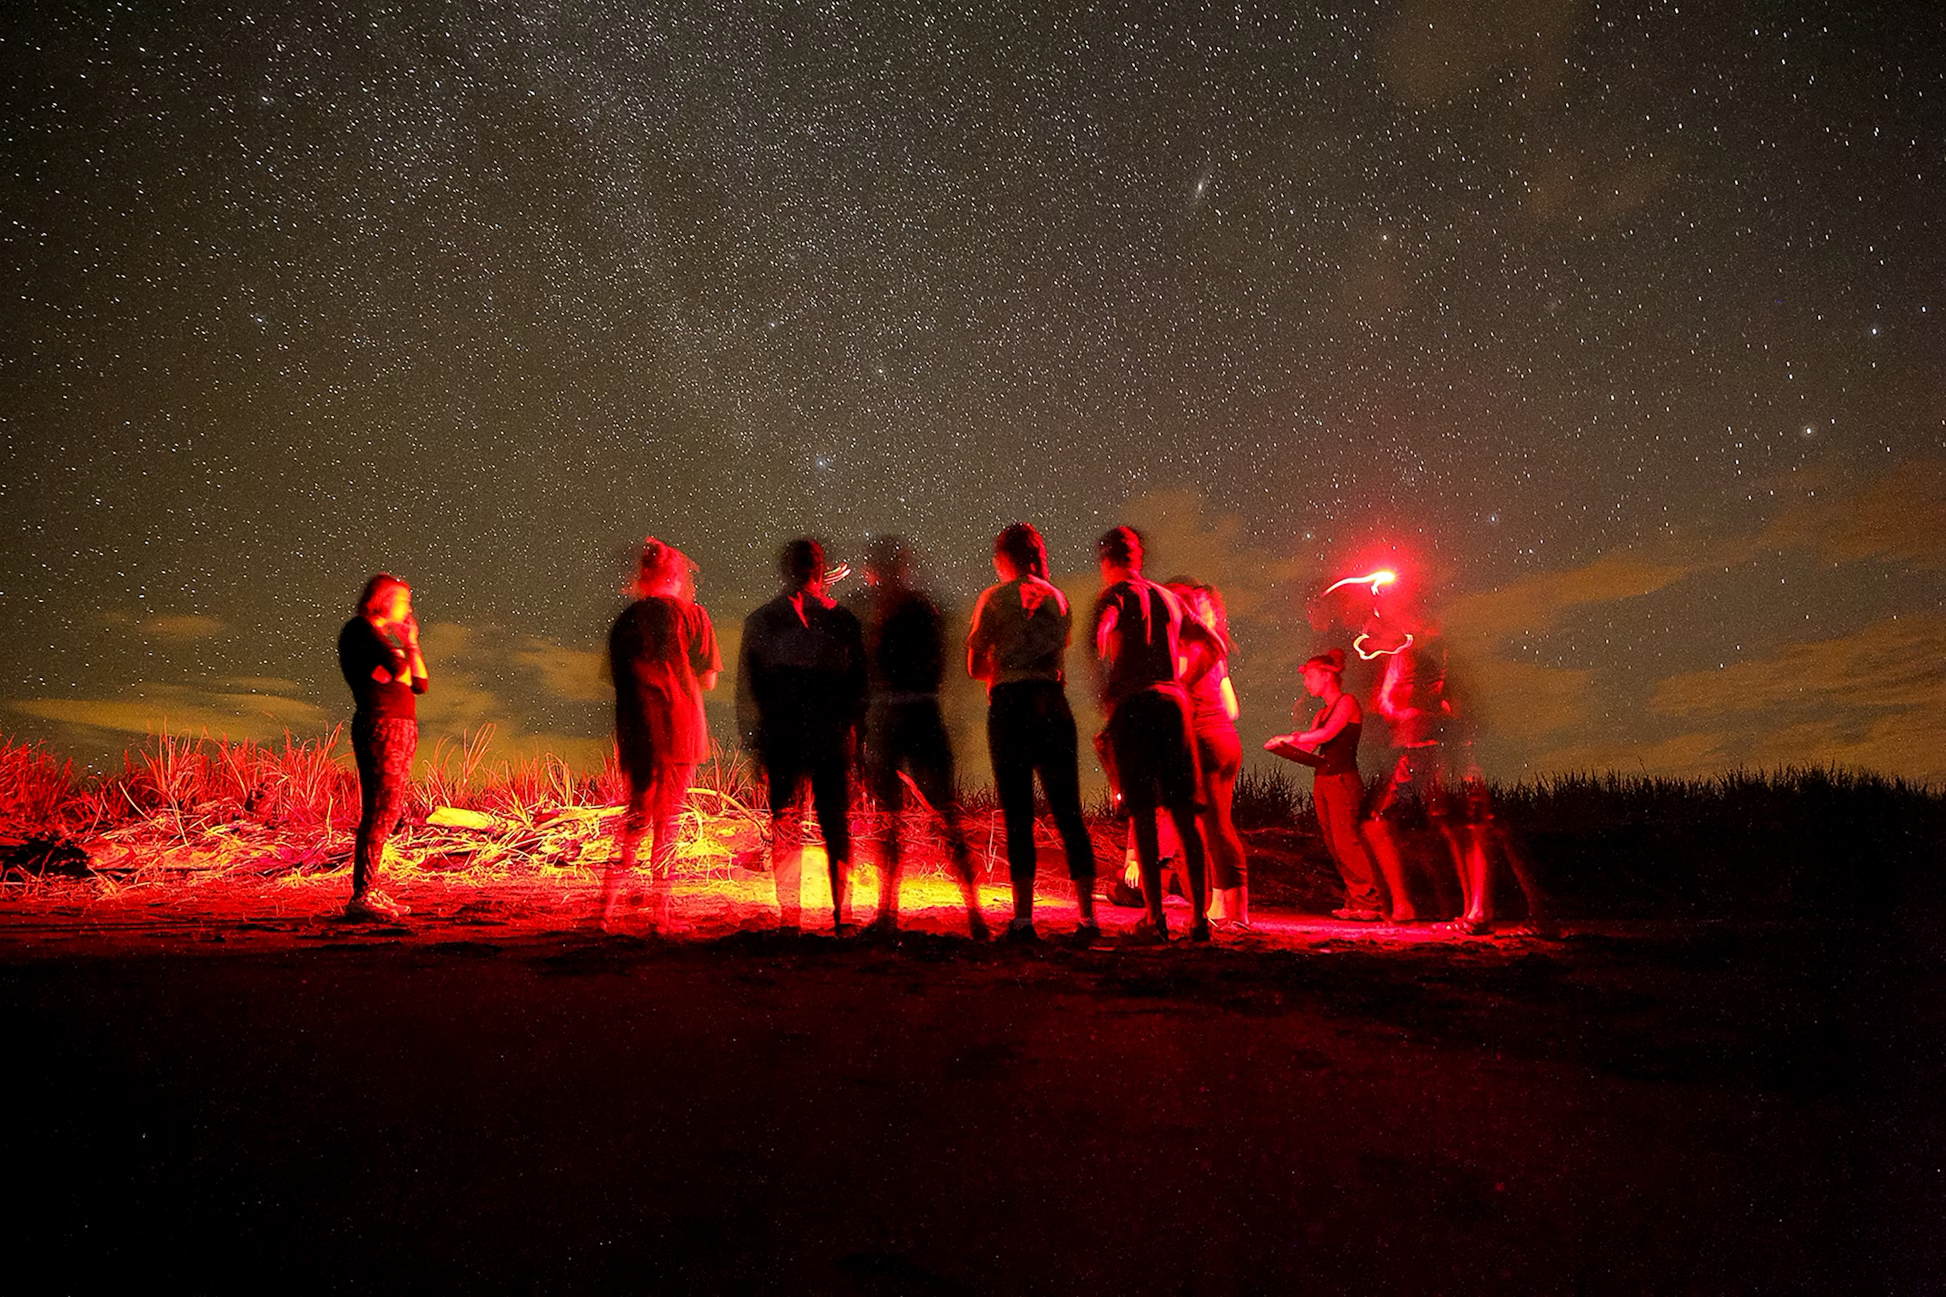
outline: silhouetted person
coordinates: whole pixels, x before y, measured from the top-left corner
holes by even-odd
[[[1227,614],[1219,591],[1184,577],[1166,583],[1188,613],[1208,630],[1222,649],[1207,671],[1187,686],[1192,735],[1197,749],[1200,815],[1211,878],[1211,919],[1220,928],[1249,932],[1246,855],[1232,816],[1235,785],[1241,772],[1242,748],[1236,722],[1240,711],[1227,669],[1232,646],[1228,633]]]
[[[985,918],[979,907],[970,851],[962,826],[955,782],[954,756],[938,700],[945,667],[944,617],[930,597],[912,584],[912,555],[900,537],[884,537],[873,543],[865,571],[866,586],[853,604],[862,626],[868,668],[869,698],[865,730],[868,777],[873,794],[888,820],[881,874],[880,906],[873,927],[885,933],[897,932],[903,851],[902,810],[905,792],[900,772],[908,772],[923,802],[941,817],[956,877],[960,880],[972,937],[982,941],[989,935]]]
[[[785,590],[747,617],[743,629],[738,688],[739,725],[764,767],[771,807],[773,872],[782,924],[794,930],[801,922],[802,793],[807,782],[825,840],[832,894],[834,930],[842,935],[854,930],[849,917],[849,768],[866,697],[866,663],[858,618],[827,596],[824,549],[816,539],[802,538],[789,542],[779,555]]]
[[[675,858],[679,815],[696,766],[708,756],[709,736],[701,693],[714,687],[722,666],[713,625],[705,609],[693,600],[692,564],[680,551],[652,537],[645,542],[631,590],[637,597],[614,622],[608,640],[609,661],[616,694],[615,732],[618,761],[627,785],[628,806],[621,827],[619,856],[604,873],[601,916],[604,929],[619,919],[617,880],[635,870],[639,843],[645,829],[652,830],[650,927],[658,931],[666,924],[667,882]]]
[[[385,845],[403,814],[418,737],[415,700],[429,685],[408,583],[386,572],[368,580],[358,602],[358,614],[341,629],[338,646],[339,664],[356,702],[351,737],[360,783],[361,813],[355,839],[352,895],[345,912],[348,919],[364,921],[397,920],[410,910],[375,887]]]
[[[1077,728],[1064,690],[1064,664],[1072,623],[1068,599],[1048,581],[1047,553],[1039,532],[1028,523],[1013,523],[995,538],[993,564],[1001,583],[984,590],[975,606],[967,643],[967,670],[988,686],[988,739],[996,792],[1003,811],[1013,900],[1010,940],[1037,940],[1033,919],[1037,854],[1034,834],[1036,774],[1062,840],[1079,907],[1076,942],[1089,945],[1101,935],[1094,912],[1095,861],[1079,798]]]
[[[1143,549],[1139,533],[1125,525],[1102,535],[1097,545],[1103,587],[1094,604],[1091,633],[1099,673],[1101,703],[1108,718],[1105,733],[1124,803],[1135,827],[1147,917],[1134,929],[1137,940],[1167,941],[1155,810],[1167,809],[1182,841],[1184,875],[1192,909],[1191,940],[1209,941],[1204,847],[1196,817],[1200,781],[1185,683],[1199,679],[1223,653],[1221,644],[1166,588],[1142,577]]]
[[[1306,660],[1301,669],[1305,690],[1323,704],[1303,731],[1273,737],[1264,748],[1313,767],[1313,805],[1323,838],[1346,887],[1346,903],[1332,916],[1352,922],[1376,922],[1388,916],[1359,826],[1364,790],[1356,759],[1363,726],[1363,714],[1356,698],[1341,687],[1346,655],[1338,648]],[[1400,880],[1393,893],[1393,921],[1410,919],[1414,912]]]

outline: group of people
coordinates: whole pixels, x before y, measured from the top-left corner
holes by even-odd
[[[948,662],[945,615],[915,580],[912,554],[897,537],[872,544],[858,595],[841,605],[821,542],[809,537],[789,541],[778,556],[783,588],[744,621],[736,679],[738,729],[765,776],[771,816],[770,863],[782,925],[798,929],[806,795],[823,833],[835,932],[852,934],[850,801],[856,765],[888,820],[874,929],[897,932],[906,788],[940,821],[974,938],[989,936],[956,792],[954,755],[939,703]],[[1145,577],[1142,536],[1124,525],[1097,540],[1101,584],[1087,626],[1087,657],[1106,722],[1096,742],[1116,805],[1127,816],[1144,912],[1130,940],[1167,943],[1160,821],[1174,831],[1176,868],[1189,904],[1188,939],[1207,943],[1218,926],[1249,927],[1245,854],[1230,811],[1242,757],[1227,663],[1232,650],[1220,593],[1185,577],[1162,585]],[[1079,913],[1070,941],[1089,946],[1102,938],[1095,912],[1095,853],[1081,809],[1078,730],[1065,690],[1073,616],[1067,597],[1050,581],[1045,541],[1031,523],[1012,523],[993,540],[995,583],[978,596],[965,643],[965,670],[987,687],[989,747],[1014,900],[1006,938],[1035,942],[1036,778],[1061,842]],[[702,695],[715,687],[723,666],[712,621],[694,596],[694,564],[674,546],[650,537],[609,640],[618,763],[628,791],[617,850],[602,880],[601,925],[612,930],[644,899],[651,930],[668,929],[667,888],[684,797],[710,746]],[[340,665],[357,701],[352,734],[362,791],[349,919],[396,920],[407,908],[377,888],[379,858],[401,814],[416,739],[415,700],[429,685],[407,583],[385,572],[371,578],[340,638]],[[1309,729],[1272,740],[1267,749],[1316,766],[1316,813],[1348,888],[1340,919],[1409,921],[1415,917],[1397,845],[1382,812],[1416,776],[1406,761],[1367,812],[1355,757],[1362,720],[1356,699],[1342,689],[1342,651],[1305,663],[1305,687],[1324,704]],[[1452,830],[1472,931],[1485,927],[1484,886],[1470,887],[1464,830]],[[645,834],[651,840],[647,898],[632,890]],[[1391,900],[1380,898],[1370,856],[1376,854]],[[1471,844],[1485,869],[1485,837]]]

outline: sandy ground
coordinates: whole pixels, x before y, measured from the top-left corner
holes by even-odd
[[[11,1046],[0,1149],[13,1191],[3,1233],[42,1277],[14,1291],[98,1289],[132,1272],[164,1288],[823,1293],[1938,1292],[1942,1183],[1940,958],[1919,925],[1570,924],[1563,940],[1455,939],[1259,910],[1256,934],[1211,948],[1139,948],[1116,940],[1136,912],[1106,909],[1110,938],[1091,950],[971,944],[948,888],[922,880],[907,892],[908,937],[898,945],[771,932],[767,881],[721,880],[677,894],[690,934],[669,941],[591,932],[589,886],[411,884],[404,926],[342,924],[342,878],[99,891],[83,885],[0,902],[0,1023]],[[1071,928],[1072,904],[1051,893],[1041,904],[1045,932]]]

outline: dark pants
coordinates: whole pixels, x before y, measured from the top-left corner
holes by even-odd
[[[849,761],[844,734],[795,737],[788,741],[765,739],[762,754],[773,825],[798,813],[803,784],[810,782],[813,803],[826,844],[827,856],[834,862],[849,861],[851,853],[849,817]]]
[[[1186,701],[1179,690],[1147,689],[1117,702],[1106,728],[1134,833],[1149,920],[1159,928],[1163,923],[1159,843],[1155,811],[1167,808],[1182,843],[1182,868],[1195,928],[1206,924],[1207,886],[1206,857],[1196,814],[1199,791],[1198,760],[1189,727]]]
[[[905,797],[900,771],[908,772],[921,797],[942,817],[957,874],[970,878],[971,864],[970,851],[962,828],[956,790],[953,752],[936,697],[874,704],[867,719],[867,751],[873,795],[890,820],[886,842],[886,860],[889,872],[896,877],[902,855],[900,812]]]
[[[1061,683],[1052,681],[1024,681],[994,686],[989,695],[988,738],[996,790],[1005,818],[1010,875],[1015,883],[1031,884],[1038,868],[1034,835],[1034,778],[1037,773],[1065,848],[1069,874],[1078,887],[1091,887],[1095,874],[1094,854],[1080,806],[1077,729]]]
[[[1382,911],[1386,908],[1378,887],[1375,871],[1358,826],[1359,808],[1366,794],[1361,778],[1355,771],[1331,774],[1317,774],[1314,779],[1313,804],[1327,848],[1337,866],[1346,887],[1346,906],[1353,909]],[[1410,898],[1394,898],[1394,905],[1397,909]]]
[[[410,770],[418,739],[417,720],[353,717],[352,745],[360,782],[361,814],[355,838],[353,896],[363,896],[375,881],[383,849],[402,816],[410,783]]]

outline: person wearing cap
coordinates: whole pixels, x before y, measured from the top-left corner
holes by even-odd
[[[850,764],[867,694],[866,660],[858,618],[828,595],[825,553],[821,541],[809,537],[789,541],[778,556],[785,589],[745,619],[739,663],[738,722],[746,744],[756,752],[766,776],[772,825],[772,868],[782,926],[796,931],[801,921],[803,791],[807,783],[825,842],[832,897],[834,932],[848,936],[857,930],[850,918],[849,869],[851,846],[849,827]]]
[[[722,663],[710,615],[694,600],[693,563],[676,548],[650,536],[645,542],[629,592],[637,596],[617,617],[608,637],[609,664],[616,694],[615,735],[618,762],[627,786],[627,808],[620,827],[619,851],[604,873],[600,925],[609,930],[619,921],[618,880],[634,872],[642,834],[652,832],[651,863],[652,894],[651,931],[666,927],[666,882],[675,860],[678,818],[696,767],[709,755],[709,736],[701,694],[715,687]]]
[[[1341,687],[1346,655],[1336,648],[1308,659],[1301,668],[1306,693],[1322,702],[1308,729],[1267,742],[1266,749],[1276,751],[1284,744],[1310,755],[1314,774],[1313,804],[1324,840],[1346,886],[1346,905],[1332,912],[1335,918],[1355,922],[1376,922],[1388,917],[1372,863],[1359,830],[1359,813],[1365,793],[1356,758],[1363,725],[1363,713],[1355,697]],[[1386,875],[1393,902],[1389,915],[1395,921],[1409,921],[1414,915],[1402,878]]]

